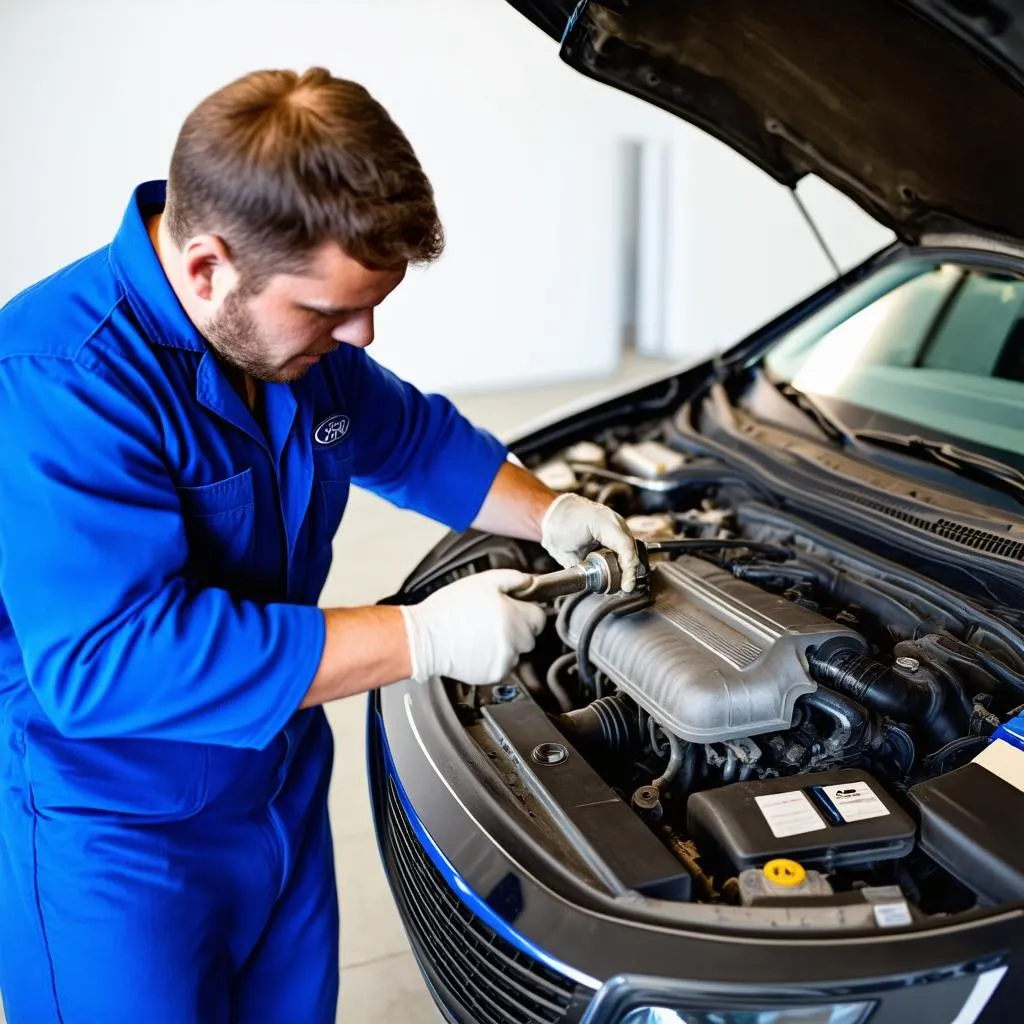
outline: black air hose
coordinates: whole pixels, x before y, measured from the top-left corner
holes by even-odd
[[[593,701],[584,707],[559,716],[558,721],[562,728],[583,746],[599,747],[609,753],[623,754],[640,746],[641,738],[636,708],[628,698],[620,693]]]
[[[883,714],[901,722],[919,726],[936,746],[941,746],[963,734],[945,709],[946,693],[940,682],[928,670],[916,675],[898,675],[891,667],[878,662],[844,640],[836,639],[827,642],[808,655],[809,674],[820,683],[824,683]]]

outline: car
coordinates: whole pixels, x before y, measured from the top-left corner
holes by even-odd
[[[646,562],[637,593],[615,594],[609,563],[575,594],[540,546],[473,532],[445,537],[390,600],[413,603],[457,577],[504,566],[530,572],[550,617],[534,651],[500,684],[473,689],[452,678],[384,688],[368,704],[368,755],[373,811],[384,866],[417,961],[447,1021],[618,1024],[963,1024],[1024,1020],[1024,200],[1024,4],[1010,0],[603,0],[510,0],[560,44],[562,58],[582,73],[657,104],[719,137],[784,185],[818,174],[895,232],[897,241],[714,359],[545,423],[511,445],[514,456],[554,487],[603,501],[628,519]]]

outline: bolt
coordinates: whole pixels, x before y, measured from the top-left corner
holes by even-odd
[[[915,672],[920,668],[920,664],[919,660],[913,657],[905,656],[901,656],[896,659],[896,665],[900,668],[911,673]]]
[[[530,755],[537,764],[549,766],[564,763],[568,758],[568,752],[565,746],[559,743],[542,743],[535,747]]]

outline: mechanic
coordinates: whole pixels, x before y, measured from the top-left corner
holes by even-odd
[[[578,496],[555,496],[440,396],[425,396],[369,358],[375,308],[400,284],[408,266],[437,258],[443,239],[430,185],[404,135],[362,87],[314,70],[251,73],[208,97],[186,119],[174,149],[168,181],[139,186],[112,243],[20,294],[0,312],[0,396],[5,434],[0,467],[0,984],[10,1024],[221,1024],[316,1024],[335,1020],[338,979],[338,912],[326,800],[333,742],[321,704],[400,680],[449,675],[475,685],[500,681],[544,625],[542,608],[506,596],[525,576],[512,570],[487,572],[455,582],[414,607],[317,608],[351,482],[461,531],[470,526],[539,542],[564,566],[599,544],[616,551],[630,590],[636,566],[633,541],[619,516]]]

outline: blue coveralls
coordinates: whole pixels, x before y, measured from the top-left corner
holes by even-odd
[[[444,398],[424,395],[345,344],[296,383],[265,385],[265,431],[259,426],[178,304],[152,248],[144,221],[164,205],[163,182],[138,187],[113,243],[24,292],[0,311],[0,985],[11,1024],[318,1024],[335,1020],[338,952],[337,903],[326,802],[333,740],[321,709],[296,712],[322,657],[324,622],[315,605],[331,561],[331,544],[353,482],[459,530],[470,524],[506,454],[502,444],[463,419]]]

